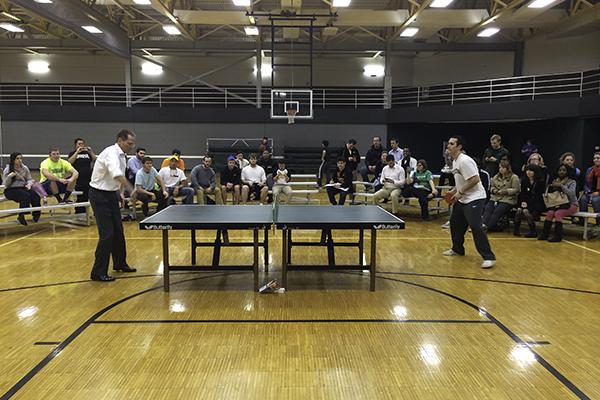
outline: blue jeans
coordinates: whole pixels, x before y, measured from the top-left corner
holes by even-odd
[[[194,193],[194,189],[190,187],[183,187],[179,189],[179,191],[178,196],[182,196],[184,197],[182,203],[183,204],[193,204]],[[168,187],[167,189],[169,197],[168,204],[174,204],[176,203],[172,196],[175,188],[173,187]]]
[[[592,196],[591,193],[584,193],[581,197],[579,201],[579,212],[588,212],[588,206],[590,202],[594,213],[600,213],[600,195],[596,196]],[[600,218],[595,222],[600,226]]]

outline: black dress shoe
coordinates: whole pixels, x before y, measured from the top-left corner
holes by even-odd
[[[94,281],[108,282],[116,280],[115,279],[115,278],[111,276],[107,275],[103,275],[99,276],[91,276],[91,280]]]
[[[135,268],[133,268],[127,265],[120,267],[114,267],[113,270],[116,271],[124,272],[128,273],[135,272],[138,270]]]

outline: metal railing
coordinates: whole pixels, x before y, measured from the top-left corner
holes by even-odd
[[[429,105],[448,105],[478,103],[490,103],[514,101],[533,101],[546,98],[567,97],[583,97],[600,94],[600,69],[570,73],[503,78],[414,87],[393,87],[391,95],[391,107],[419,107]],[[5,83],[0,85],[0,104],[36,105],[43,104],[62,105],[127,106],[126,85],[51,84],[31,84]],[[169,90],[167,86],[142,86],[132,86],[131,99],[135,107],[171,107],[175,106],[192,107],[255,107],[257,100],[257,92],[255,86],[213,88],[205,86],[181,86]],[[385,90],[380,87],[350,88],[345,87],[313,87],[313,108],[385,108]],[[268,104],[270,96],[270,87],[261,92],[261,101],[264,107]]]

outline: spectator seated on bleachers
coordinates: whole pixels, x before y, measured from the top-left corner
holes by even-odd
[[[169,166],[160,169],[159,174],[163,180],[167,188],[168,196],[169,196],[167,204],[176,204],[174,197],[183,196],[182,204],[193,204],[194,189],[188,186],[186,177],[184,171],[177,167],[179,160],[178,156],[175,155],[170,158]]]
[[[242,203],[245,204],[249,200],[251,195],[253,195],[255,200],[259,200],[261,204],[265,204],[268,196],[268,188],[266,184],[266,177],[265,170],[257,164],[257,158],[256,154],[250,154],[250,164],[242,169],[241,175],[242,185]]]
[[[149,157],[142,158],[143,166],[136,174],[135,181],[135,189],[131,196],[133,202],[134,212],[135,210],[135,201],[138,200],[142,202],[142,210],[144,217],[147,217],[149,213],[149,202],[153,201],[157,202],[157,212],[165,208],[168,196],[169,196],[165,182],[153,166],[153,160]]]
[[[548,187],[548,192],[560,192],[566,195],[567,199],[566,203],[557,205],[553,207],[548,207],[542,233],[541,233],[537,240],[547,240],[551,242],[559,242],[562,240],[563,224],[563,219],[576,213],[578,208],[578,203],[576,193],[576,183],[575,179],[576,174],[575,170],[567,165],[560,165],[557,170],[556,177]],[[553,237],[549,238],[553,220],[555,221],[555,228]]]
[[[579,200],[579,212],[587,212],[590,204],[591,204],[592,208],[595,213],[600,213],[600,152],[595,152],[593,159],[593,165],[586,170],[584,177],[584,183],[583,192]],[[600,217],[596,221],[596,225],[600,227]]]
[[[381,155],[384,150],[381,143],[381,137],[377,136],[374,136],[371,146],[365,155],[364,166],[359,168],[359,172],[364,182],[372,182],[377,176],[376,172],[377,168],[377,165],[380,161]],[[373,175],[373,180],[369,179],[369,175]]]
[[[376,192],[373,198],[374,205],[377,205],[381,200],[390,198],[392,203],[392,213],[397,214],[399,206],[399,198],[401,194],[402,187],[405,183],[405,176],[404,169],[398,164],[397,164],[393,155],[387,155],[386,160],[387,164],[383,168],[379,179],[383,187]]]
[[[284,159],[280,159],[278,162],[278,167],[274,174],[273,180],[274,182],[272,192],[274,201],[278,203],[285,203],[289,201],[292,193],[292,187],[288,184],[291,178],[291,175],[286,168],[286,163]]]
[[[353,188],[352,170],[344,157],[339,157],[337,161],[337,165],[330,181],[326,186],[327,193],[329,200],[332,205],[344,205],[345,201],[347,195],[352,194]],[[339,194],[339,201],[336,201],[335,195]]]
[[[51,194],[56,198],[59,203],[63,202],[65,203],[70,202],[69,198],[76,185],[78,173],[69,162],[61,158],[58,148],[51,148],[49,156],[40,165],[40,182],[47,194]],[[63,199],[60,198],[60,194],[64,194]]]
[[[409,174],[402,195],[406,198],[413,197],[417,197],[421,210],[421,217],[424,221],[429,219],[429,209],[428,202],[438,194],[438,192],[435,186],[432,173],[428,169],[426,161],[421,159],[416,162],[416,169]]]
[[[490,199],[485,207],[482,220],[484,229],[491,231],[496,231],[501,230],[506,227],[498,224],[502,217],[506,216],[517,203],[517,197],[520,191],[520,182],[518,176],[513,173],[509,162],[504,160],[499,163],[498,173],[491,179]]]
[[[181,157],[181,150],[177,149],[173,149],[171,153],[171,156],[164,159],[161,165],[161,169],[167,167],[169,167],[171,162],[173,158],[173,156],[176,156],[177,162],[176,167],[183,171],[185,171],[185,163],[183,159]]]
[[[46,193],[40,184],[33,180],[29,169],[22,161],[23,157],[21,153],[15,152],[10,154],[9,164],[4,169],[2,176],[5,187],[4,192],[4,196],[8,199],[19,203],[19,208],[40,207],[40,198],[46,199]],[[20,224],[27,225],[25,218],[25,212],[20,212],[17,219]],[[32,214],[34,222],[38,222],[41,212],[35,210]]]
[[[237,165],[235,156],[231,155],[227,157],[227,164],[221,172],[220,178],[221,184],[221,192],[223,205],[227,202],[227,193],[230,192],[233,194],[233,204],[236,205],[240,203],[241,189],[241,171]]]
[[[545,191],[546,184],[540,168],[537,165],[531,164],[525,168],[525,172],[521,178],[520,184],[521,188],[516,206],[517,208],[514,219],[514,236],[521,236],[520,231],[520,227],[523,216],[526,220],[530,231],[524,236],[528,238],[533,238],[537,237],[537,231],[535,222],[539,220],[541,213],[545,211],[545,207],[542,195]]]
[[[203,205],[207,203],[207,196],[214,196],[215,203],[219,205],[223,204],[223,199],[220,186],[217,185],[215,171],[211,168],[212,162],[212,157],[208,154],[206,154],[202,163],[194,167],[191,172],[191,183],[194,190],[196,191],[197,203]]]

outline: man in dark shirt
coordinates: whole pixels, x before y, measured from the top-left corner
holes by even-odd
[[[355,147],[357,143],[355,139],[349,139],[339,156],[344,159],[350,171],[355,171],[360,160],[360,155],[358,151]]]
[[[334,205],[343,205],[348,194],[352,193],[352,171],[348,166],[345,158],[340,157],[337,161],[337,167],[330,182],[326,186],[327,193],[331,204]],[[339,201],[336,202],[335,195],[339,193]]]
[[[376,171],[377,165],[380,161],[383,150],[381,143],[381,137],[375,136],[373,139],[372,145],[366,154],[364,162],[364,166],[359,169],[363,182],[372,182],[372,180],[369,180],[369,174],[374,175],[373,180],[376,178]]]
[[[258,164],[260,166],[264,169],[267,180],[267,185],[269,190],[272,190],[274,181],[273,182],[273,177],[276,170],[278,166],[276,162],[272,159],[271,154],[268,150],[264,150]]]
[[[490,142],[491,146],[485,150],[483,157],[484,165],[484,169],[489,173],[490,177],[495,176],[498,172],[500,160],[504,159],[510,161],[510,151],[501,145],[501,136],[497,134],[491,135]]]
[[[75,150],[68,153],[68,162],[80,173],[76,183],[75,190],[83,193],[77,196],[77,202],[87,202],[88,200],[89,184],[91,179],[93,164],[97,157],[91,148],[85,142],[83,138],[77,138],[74,140]],[[84,207],[75,207],[75,213],[86,213],[86,208]]]
[[[227,163],[226,167],[222,170],[220,178],[221,184],[221,192],[223,200],[223,204],[226,204],[227,200],[227,193],[232,191],[233,195],[233,204],[235,205],[239,204],[240,200],[241,180],[241,170],[237,167],[236,162],[235,156],[231,155],[227,159]]]

